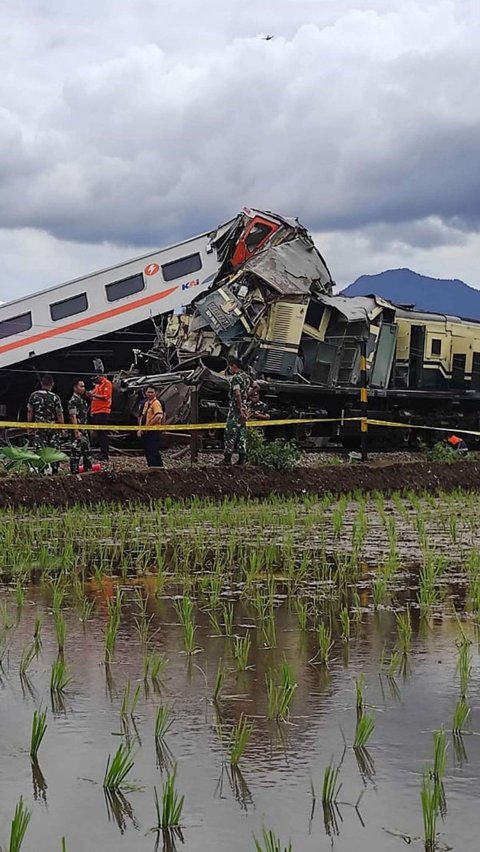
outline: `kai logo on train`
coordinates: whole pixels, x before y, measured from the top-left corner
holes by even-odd
[[[160,268],[159,264],[155,263],[152,263],[147,265],[144,269],[144,273],[148,276],[152,276],[158,273]]]
[[[182,291],[195,287],[199,285],[199,279],[197,278],[198,279],[193,279],[182,284],[181,287]]]

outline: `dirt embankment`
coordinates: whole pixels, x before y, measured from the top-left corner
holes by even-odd
[[[249,497],[267,497],[272,494],[289,495],[336,493],[341,494],[357,490],[364,491],[380,490],[386,492],[402,489],[437,491],[459,488],[480,489],[480,462],[469,461],[451,464],[415,462],[382,466],[366,464],[322,466],[317,468],[296,468],[290,471],[267,471],[249,466],[226,468],[219,466],[162,470],[125,470],[121,472],[107,471],[76,476],[6,478],[0,481],[0,506],[33,506],[41,504],[61,507],[76,504],[94,504],[102,501],[122,503],[129,501],[146,502],[167,497],[182,498],[194,496],[220,498],[234,495]]]

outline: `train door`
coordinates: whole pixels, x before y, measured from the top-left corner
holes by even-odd
[[[452,387],[456,389],[463,390],[465,389],[465,376],[466,356],[463,354],[454,354],[452,361]]]
[[[382,323],[377,342],[374,359],[369,381],[370,387],[386,388],[389,384],[393,364],[396,345],[397,333],[397,328],[395,324]]]
[[[409,362],[409,379],[408,384],[409,388],[422,388],[422,378],[424,361],[425,341],[425,326],[413,325],[411,327]]]

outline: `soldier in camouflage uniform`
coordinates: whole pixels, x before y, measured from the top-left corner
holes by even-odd
[[[258,382],[253,382],[248,392],[248,418],[252,420],[269,420],[270,416],[268,412],[268,406],[260,400],[260,390]]]
[[[229,406],[224,436],[224,462],[227,466],[232,464],[232,455],[236,450],[238,453],[238,464],[244,464],[246,460],[246,431],[247,409],[247,396],[250,382],[246,374],[242,371],[240,361],[232,357],[229,361],[229,371],[231,375],[229,391]]]
[[[80,462],[82,459],[84,471],[92,470],[92,460],[89,432],[78,429],[74,431],[70,454],[70,470],[72,474],[78,474]],[[85,384],[83,380],[79,379],[74,382],[73,389],[73,394],[68,403],[68,413],[70,423],[83,426],[88,423],[88,403],[85,397]]]
[[[64,418],[62,404],[59,396],[53,392],[54,378],[50,375],[44,375],[41,380],[41,389],[34,391],[30,396],[27,405],[27,421],[40,423],[63,424]],[[49,446],[58,449],[59,445],[59,431],[52,429],[42,429],[35,432],[33,445],[37,448]],[[51,463],[52,473],[58,473],[59,463]]]

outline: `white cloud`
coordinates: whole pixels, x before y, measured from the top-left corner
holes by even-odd
[[[0,65],[0,228],[13,235],[8,253],[16,267],[15,248],[24,238],[57,280],[66,279],[81,257],[85,271],[95,268],[100,255],[127,257],[131,246],[158,246],[212,227],[248,204],[299,216],[311,230],[328,232],[331,245],[361,244],[366,265],[382,257],[388,267],[403,250],[414,258],[431,259],[469,267],[469,249],[480,229],[478,150],[480,145],[479,52],[480,23],[476,4],[467,0],[407,0],[400,4],[384,0],[296,0],[245,0],[240,7],[233,0],[177,1],[123,0],[68,5],[52,0],[47,6],[9,1],[6,12],[4,45]],[[4,262],[0,283],[7,296],[11,285]],[[326,258],[336,279],[342,278],[325,248]],[[268,43],[257,36],[268,32],[276,36]],[[89,25],[95,11],[96,27]]]
[[[480,279],[478,259],[480,255],[480,234],[445,229],[439,222],[427,221],[409,224],[404,232],[401,227],[382,225],[348,231],[321,232],[314,235],[316,244],[328,260],[332,275],[341,289],[363,274],[376,274],[385,270],[406,267],[428,276],[446,279],[457,278],[480,290]]]

